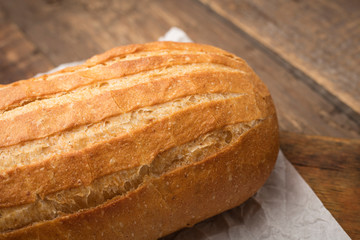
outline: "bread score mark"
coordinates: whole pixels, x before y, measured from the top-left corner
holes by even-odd
[[[89,185],[60,191],[41,198],[38,195],[34,203],[18,206],[0,209],[0,231],[4,232],[18,229],[37,222],[53,219],[57,217],[62,216],[98,206],[114,198],[124,196],[129,192],[133,191],[143,184],[147,184],[153,180],[175,169],[201,161],[227,147],[231,146],[238,141],[242,135],[263,121],[264,120],[254,120],[252,121],[230,125],[208,132],[189,142],[171,148],[158,154],[151,163],[128,169],[116,172],[95,180]]]
[[[246,66],[243,60],[223,51],[214,51],[206,53],[202,52],[188,50],[171,52],[162,50],[157,52],[140,52],[123,56],[114,56],[106,61],[100,62],[96,65],[89,60],[87,63],[74,67],[67,68],[52,74],[45,75],[27,80],[19,81],[8,85],[0,86],[0,111],[7,111],[25,105],[34,101],[55,97],[64,92],[72,91],[80,87],[93,84],[102,81],[131,75],[156,69],[165,68],[173,66],[205,62],[211,62],[239,69]],[[206,56],[212,53],[212,57]],[[98,74],[101,72],[107,74]]]
[[[104,118],[116,115],[133,110],[137,108],[160,103],[188,95],[208,93],[224,93],[228,92],[241,93],[251,91],[253,87],[252,83],[248,80],[252,74],[245,74],[239,71],[222,68],[217,69],[212,66],[206,66],[205,70],[196,71],[197,68],[185,67],[183,74],[175,75],[170,74],[158,77],[148,76],[136,76],[131,78],[115,80],[102,85],[84,89],[79,91],[54,98],[32,103],[25,106],[5,113],[0,116],[0,146],[4,147],[14,145],[22,142],[46,137],[56,133],[62,131],[81,125],[89,124],[103,120]],[[143,77],[144,81],[136,80]]]

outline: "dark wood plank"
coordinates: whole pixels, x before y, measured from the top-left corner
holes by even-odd
[[[45,1],[41,0],[29,1],[17,0],[15,1],[4,1],[0,2],[8,13],[10,19],[14,21],[27,35],[29,39],[33,42],[57,65],[68,62],[83,60],[114,47],[134,43],[142,43],[150,41],[154,41],[168,30],[169,25],[165,23],[161,27],[161,21],[150,15],[145,15],[146,9],[139,8],[139,5],[134,1],[113,1],[109,0],[101,1],[72,1],[68,0],[58,1]],[[148,21],[145,16],[149,16]]]
[[[78,61],[87,58],[96,53],[100,52],[112,47],[106,45],[110,37],[95,20],[88,15],[86,9],[78,10],[79,4],[72,4],[67,8],[63,8],[62,1],[2,1],[0,4],[8,5],[3,7],[26,34],[30,41],[34,42],[45,55],[48,56],[55,65],[73,61]],[[111,42],[115,41],[111,38]]]
[[[223,1],[215,0],[200,0],[219,14],[229,20],[259,42],[276,53],[296,68],[304,72],[317,82],[312,85],[320,84],[328,91],[360,114],[360,69],[357,65],[360,61],[360,2],[356,0],[343,1],[339,0],[328,1],[324,0],[313,0],[297,1],[279,0],[273,1],[259,0],[255,1],[249,0],[242,1],[228,0]]]
[[[54,67],[50,61],[26,38],[15,24],[9,23],[0,23],[0,84],[4,84],[12,82],[20,79],[24,79],[29,78],[35,75],[36,73],[48,71]]]
[[[0,9],[0,22],[1,24],[5,22],[6,16],[6,14],[5,9],[1,8]]]
[[[316,136],[309,136],[285,132],[281,132],[281,148],[285,155],[314,191],[326,207],[349,235],[354,239],[360,239],[360,184],[360,140],[340,139]]]
[[[343,108],[318,93],[322,91],[322,82],[314,90],[312,85],[304,81],[304,77],[296,72],[287,63],[278,59],[264,47],[260,45],[236,26],[229,24],[227,20],[195,0],[169,1],[158,0],[150,2],[145,0],[136,1],[69,1],[42,0],[28,1],[15,0],[11,1],[0,1],[0,64],[1,68],[0,83],[5,83],[30,76],[36,72],[42,72],[57,64],[84,59],[115,46],[126,44],[153,41],[163,34],[172,26],[178,26],[184,29],[194,41],[217,45],[245,58],[269,87],[277,107],[281,130],[333,136],[360,138],[360,123],[350,118]],[[352,151],[353,141],[349,144],[327,139],[282,133],[281,138],[282,148],[287,156],[340,223],[351,236],[357,236],[359,223],[353,217],[360,214],[359,209],[350,204],[358,202],[359,190],[356,185],[359,181],[359,161],[357,147]],[[320,153],[328,151],[327,143],[331,151],[321,157],[316,149],[320,148]],[[32,59],[29,65],[21,65],[23,59]],[[342,82],[343,86],[352,86],[346,82]],[[315,81],[310,73],[309,81]],[[344,206],[349,203],[351,207]]]
[[[96,1],[79,1],[75,2],[66,0],[44,5],[44,1],[26,1],[15,0],[0,2],[6,10],[11,20],[18,24],[32,42],[56,64],[83,59],[109,48],[128,43],[153,41],[163,34],[173,25],[181,27],[196,41],[215,45],[228,50],[246,59],[269,87],[275,101],[279,115],[280,126],[282,130],[292,131],[318,135],[326,135],[338,137],[360,137],[360,123],[349,118],[342,110],[330,103],[315,91],[301,81],[295,73],[291,72],[265,52],[236,29],[224,22],[223,18],[209,10],[200,3],[194,0],[176,1],[137,1],[137,4],[124,1],[112,1],[108,0],[100,4]]]

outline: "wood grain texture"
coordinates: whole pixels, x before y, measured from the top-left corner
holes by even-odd
[[[26,78],[62,63],[81,60],[114,47],[131,43],[142,43],[156,40],[172,26],[182,27],[194,41],[211,44],[232,52],[247,60],[268,86],[274,99],[278,112],[281,130],[307,134],[360,139],[359,102],[359,27],[359,2],[351,0],[345,2],[337,0],[331,1],[233,1],[227,0],[222,2],[213,0],[153,1],[142,0],[138,1],[82,0],[74,2],[69,0],[40,0],[30,1],[14,0],[10,1],[0,0],[0,84]],[[356,141],[335,140],[284,133],[282,137],[282,147],[286,155],[339,222],[354,239],[359,238],[359,223],[354,219],[360,212],[349,199],[356,199],[358,191],[355,184],[359,182],[358,161],[358,152],[354,150],[358,146]],[[324,157],[317,157],[325,153]]]
[[[8,24],[0,22],[0,84],[6,84],[18,80],[31,77],[36,74],[40,72],[44,72],[49,70],[54,67],[50,61],[44,56],[34,44],[26,38],[16,25],[12,23]]]
[[[241,29],[295,67],[306,73],[317,83],[322,85],[325,89],[355,110],[360,114],[360,96],[359,92],[360,86],[360,69],[357,65],[360,61],[360,13],[360,2],[355,0],[343,1],[338,0],[332,1],[319,0],[293,1],[282,0],[270,1],[262,0],[252,1],[248,0],[242,1],[228,0],[224,1],[214,0],[201,0],[219,14],[228,19]]]
[[[271,92],[277,107],[281,129],[285,130],[318,135],[325,135],[337,137],[360,137],[360,123],[352,119],[344,113],[342,109],[328,101],[305,83],[295,74],[287,69],[270,55],[261,49],[241,32],[224,22],[223,18],[210,11],[197,1],[187,0],[181,2],[175,1],[139,1],[137,6],[131,3],[120,3],[108,0],[103,3],[99,1],[80,1],[75,4],[66,0],[51,4],[46,4],[42,1],[25,1],[15,0],[1,2],[8,14],[10,19],[16,23],[38,47],[44,53],[56,64],[83,59],[109,48],[133,42],[143,42],[155,40],[162,35],[173,25],[182,27],[194,41],[214,45],[234,53],[245,59],[252,66],[269,88]]]
[[[340,139],[317,136],[309,136],[287,132],[282,132],[280,135],[281,148],[286,156],[305,180],[311,187],[326,207],[349,235],[354,239],[360,239],[360,220],[359,216],[360,210],[360,140]]]

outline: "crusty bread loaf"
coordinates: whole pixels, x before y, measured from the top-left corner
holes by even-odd
[[[219,213],[240,204],[256,192],[268,177],[274,165],[279,146],[276,113],[268,90],[246,63],[241,59],[227,52],[211,46],[189,43],[156,42],[142,45],[132,45],[113,49],[103,54],[95,56],[82,65],[39,77],[0,86],[0,239],[155,239]]]

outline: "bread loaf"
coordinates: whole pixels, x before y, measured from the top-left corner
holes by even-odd
[[[277,118],[271,97],[266,87],[247,64],[241,59],[225,51],[211,46],[189,43],[156,42],[116,48],[91,58],[80,66],[68,68],[52,74],[0,86],[0,239],[155,239],[239,205],[254,194],[263,184],[273,168],[279,147]]]

